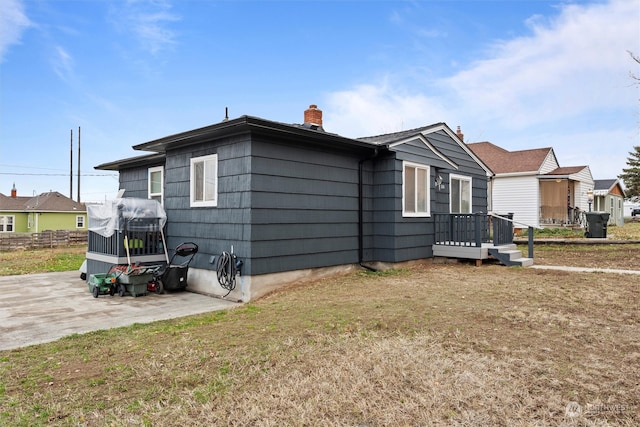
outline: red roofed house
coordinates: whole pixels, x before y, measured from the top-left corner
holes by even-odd
[[[513,212],[516,226],[527,225],[536,227],[572,225],[578,222],[578,212],[590,210],[589,196],[593,200],[594,181],[588,166],[560,167],[554,152],[551,147],[514,151],[508,151],[489,142],[468,143],[467,145],[473,152],[494,174],[488,186],[489,198],[489,210],[498,213]]]

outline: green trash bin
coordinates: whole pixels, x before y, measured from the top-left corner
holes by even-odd
[[[586,214],[587,228],[585,233],[585,237],[590,238],[607,238],[607,225],[610,214],[605,212],[587,212]]]

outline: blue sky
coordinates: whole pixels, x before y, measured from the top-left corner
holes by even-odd
[[[130,0],[126,1],[0,0],[0,193],[8,195],[14,182],[20,196],[55,190],[69,196],[70,130],[74,138],[73,198],[77,195],[77,132],[81,128],[81,201],[101,201],[115,196],[118,186],[117,176],[93,168],[101,163],[143,154],[130,146],[221,121],[228,106],[231,119],[245,114],[287,123],[301,123],[304,109],[315,103],[324,112],[324,129],[349,137],[372,136],[445,121],[454,131],[460,125],[467,142],[490,141],[508,150],[553,147],[561,166],[589,165],[595,180],[619,176],[634,145],[640,145],[640,89],[628,74],[640,75],[640,68],[627,51],[640,55],[640,4],[639,0],[566,1],[545,0],[285,1]]]

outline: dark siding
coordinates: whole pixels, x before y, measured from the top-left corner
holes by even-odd
[[[472,157],[461,148],[458,144],[453,142],[449,136],[443,130],[429,135],[427,139],[439,150],[459,166],[459,170],[447,169],[442,171],[447,174],[452,173],[472,177],[472,212],[486,212],[488,207],[487,202],[487,179],[486,172],[476,163]],[[443,176],[445,179],[447,194],[448,196],[448,185],[449,181],[448,176]],[[448,199],[447,197],[446,212],[448,212]]]
[[[123,197],[137,198],[141,198],[145,199],[148,198],[148,169],[153,167],[164,166],[164,164],[155,162],[156,163],[151,163],[147,166],[142,168],[119,170],[119,189],[126,189],[125,193]]]
[[[341,155],[305,148],[303,144],[291,144],[247,136],[209,143],[168,153],[165,171],[165,207],[168,217],[168,243],[171,248],[183,241],[194,240],[201,248],[192,266],[199,268],[216,269],[210,262],[211,257],[232,249],[244,261],[243,272],[248,275],[255,275],[292,270],[354,263],[358,261],[358,156]],[[190,208],[189,203],[189,178],[190,158],[218,153],[218,206],[210,208]]]
[[[423,142],[418,139],[394,147],[392,155],[376,160],[373,196],[374,200],[373,229],[373,247],[365,253],[371,254],[370,261],[397,262],[425,258],[433,256],[432,247],[434,240],[434,226],[433,217],[414,218],[402,216],[402,160],[431,166],[431,213],[449,212],[449,173],[472,177],[472,203],[474,212],[487,210],[486,190],[487,186],[485,171],[452,139],[443,131],[428,135],[429,142],[444,155],[458,165],[459,169],[454,169],[431,151]],[[436,190],[433,180],[437,173],[443,176],[445,185],[443,189]]]
[[[396,184],[396,166],[395,153],[390,153],[374,160],[374,168],[372,194],[372,201],[373,211],[371,215],[372,227],[372,246],[365,251],[364,261],[374,261],[393,262],[396,242],[395,236],[396,230],[396,215],[402,201],[397,199],[401,193]]]
[[[168,217],[167,234],[170,249],[185,241],[194,241],[201,249],[191,265],[197,268],[214,270],[216,256],[232,249],[244,261],[243,274],[252,275],[355,263],[359,261],[359,209],[358,189],[360,155],[309,147],[302,141],[283,141],[247,133],[166,152],[164,206]],[[391,152],[383,151],[378,157],[363,162],[363,261],[396,262],[431,257],[434,233],[433,218],[402,218],[402,159],[431,166],[431,177],[440,172],[446,184],[443,190],[436,191],[431,181],[431,212],[449,212],[449,173],[456,173],[473,177],[473,211],[486,210],[486,175],[469,155],[443,132],[428,136],[431,143],[460,166],[460,170],[451,169],[422,142],[418,140],[394,147]],[[190,158],[218,154],[218,207],[190,208],[189,203]],[[126,188],[128,197],[147,197],[147,168],[120,172],[121,187]]]
[[[148,169],[134,169],[120,170],[119,177],[120,188],[126,189],[124,197],[139,198],[148,198]]]
[[[251,184],[252,204],[252,274],[261,274],[282,271],[347,264],[358,262],[358,157],[307,148],[302,144],[293,144],[257,139],[252,144],[252,179]]]
[[[245,261],[245,274],[251,274],[251,248],[250,177],[250,141],[247,135],[222,140],[209,142],[168,152],[165,169],[165,208],[168,219],[167,231],[168,245],[171,249],[184,241],[192,241],[199,245],[199,251],[191,265],[196,268],[215,270],[215,260],[224,251],[230,252],[233,245],[233,251]],[[217,207],[190,207],[190,159],[211,154],[218,154],[218,200]]]

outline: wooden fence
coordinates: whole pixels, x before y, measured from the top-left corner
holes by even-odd
[[[75,245],[80,245],[87,244],[88,238],[88,231],[83,231],[58,230],[54,231],[46,231],[38,233],[0,233],[0,251],[8,251],[20,249],[51,248]]]

